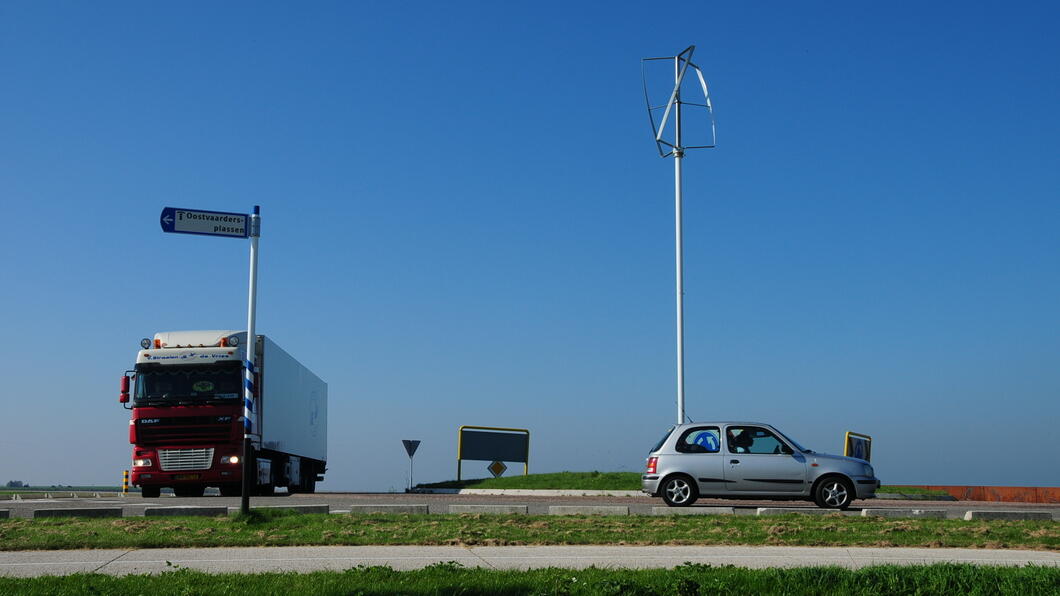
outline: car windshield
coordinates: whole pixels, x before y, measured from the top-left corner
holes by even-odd
[[[237,366],[169,366],[137,371],[135,400],[139,403],[160,402],[172,405],[183,403],[219,400],[239,400],[242,381],[241,368]]]
[[[675,427],[670,427],[672,428],[668,429],[661,439],[659,440],[655,446],[650,449],[649,453],[653,453],[659,450],[666,441],[673,431]]]
[[[787,435],[778,430],[776,432],[793,445],[801,452],[806,453],[815,453],[812,449],[805,448],[799,443]]]

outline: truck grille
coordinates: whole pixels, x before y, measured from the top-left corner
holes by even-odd
[[[164,471],[197,470],[202,470],[209,469],[213,460],[214,448],[200,448],[198,449],[184,449],[162,450],[158,451],[160,467]]]
[[[142,446],[163,445],[198,444],[224,442],[231,440],[232,430],[231,417],[212,417],[184,417],[151,419],[150,425],[141,420],[137,420],[137,443]],[[227,422],[219,422],[219,419],[228,418]]]

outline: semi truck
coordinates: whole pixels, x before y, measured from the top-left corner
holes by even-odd
[[[133,447],[130,484],[140,487],[143,498],[158,497],[162,488],[171,488],[178,497],[202,496],[207,487],[217,487],[223,497],[242,495],[244,420],[244,377],[249,346],[246,331],[213,330],[164,332],[142,340],[134,368],[121,377],[119,400],[130,411],[129,440]],[[288,492],[313,492],[326,471],[327,421],[327,384],[263,334],[256,336],[253,347],[256,351],[254,383],[256,390],[248,468],[255,474],[252,494],[267,495],[284,486]]]

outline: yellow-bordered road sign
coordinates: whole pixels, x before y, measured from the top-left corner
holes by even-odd
[[[867,461],[870,461],[872,440],[871,436],[853,432],[848,430],[845,435],[844,446],[844,456],[853,457]]]

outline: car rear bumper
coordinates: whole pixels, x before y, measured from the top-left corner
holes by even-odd
[[[651,496],[656,496],[658,492],[658,488],[660,480],[660,476],[656,475],[642,475],[642,486],[641,491]]]

